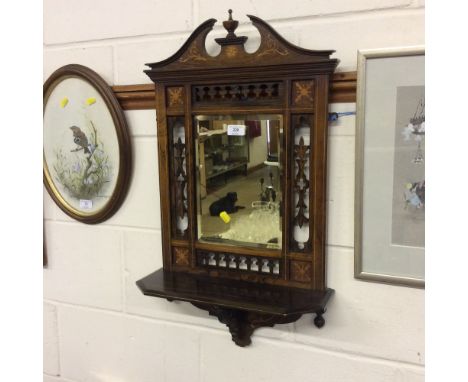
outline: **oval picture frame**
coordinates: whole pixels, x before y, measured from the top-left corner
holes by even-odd
[[[47,80],[43,87],[43,182],[49,194],[61,210],[74,219],[87,224],[99,223],[108,219],[118,210],[126,195],[128,188],[132,163],[132,153],[127,124],[121,107],[110,86],[95,72],[89,68],[78,64],[70,64],[57,69]]]

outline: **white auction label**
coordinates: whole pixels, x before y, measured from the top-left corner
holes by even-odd
[[[229,136],[245,136],[246,132],[246,126],[244,125],[228,125],[227,134]]]
[[[88,200],[80,199],[80,208],[83,209],[92,209],[93,205],[93,204],[92,200]]]

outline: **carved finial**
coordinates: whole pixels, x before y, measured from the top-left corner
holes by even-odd
[[[224,28],[229,32],[224,38],[216,38],[215,40],[218,44],[222,46],[233,45],[243,45],[248,38],[245,36],[237,36],[234,32],[238,26],[239,22],[237,20],[233,20],[232,15],[232,9],[228,9],[229,16],[228,20],[224,21],[223,24]]]
[[[226,38],[235,38],[236,36],[234,32],[237,27],[238,27],[238,22],[237,20],[233,20],[232,15],[232,9],[229,9],[228,11],[229,15],[229,19],[228,20],[223,22],[223,25],[228,32]]]

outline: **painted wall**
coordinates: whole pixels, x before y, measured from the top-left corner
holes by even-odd
[[[344,117],[330,126],[328,214],[328,285],[337,291],[326,313],[327,324],[319,331],[312,323],[312,315],[307,315],[295,323],[257,330],[252,346],[244,349],[234,346],[225,327],[214,318],[186,303],[170,303],[165,300],[142,296],[134,282],[161,266],[161,241],[155,121],[155,111],[126,111],[134,149],[134,171],[127,199],[116,215],[102,225],[86,226],[70,219],[59,210],[44,190],[44,212],[49,265],[44,271],[44,382],[112,381],[116,382],[177,381],[203,382],[230,381],[399,382],[424,381],[424,290],[357,281],[353,277],[353,218],[355,117]],[[87,65],[99,73],[110,84],[133,84],[150,82],[143,73],[144,63],[161,60],[175,52],[198,24],[211,17],[224,21],[229,7],[235,6],[234,15],[242,23],[238,30],[250,36],[249,50],[258,46],[258,33],[247,24],[246,14],[254,14],[268,21],[290,42],[309,49],[336,49],[341,71],[356,70],[356,49],[424,44],[424,0],[315,0],[292,0],[285,2],[239,0],[235,2],[208,0],[153,1],[95,0],[66,1],[44,0],[44,80],[59,66],[71,63]],[[356,104],[335,104],[331,111],[353,111]],[[217,27],[208,38],[225,34]],[[216,51],[211,41],[208,49]]]

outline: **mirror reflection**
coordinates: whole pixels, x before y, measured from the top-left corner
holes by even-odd
[[[282,244],[281,213],[282,194],[281,189],[281,180],[282,172],[281,165],[283,124],[281,115],[268,115],[232,115],[214,116],[200,115],[195,117],[196,139],[197,191],[197,215],[198,237],[199,241],[263,248],[280,249]]]

